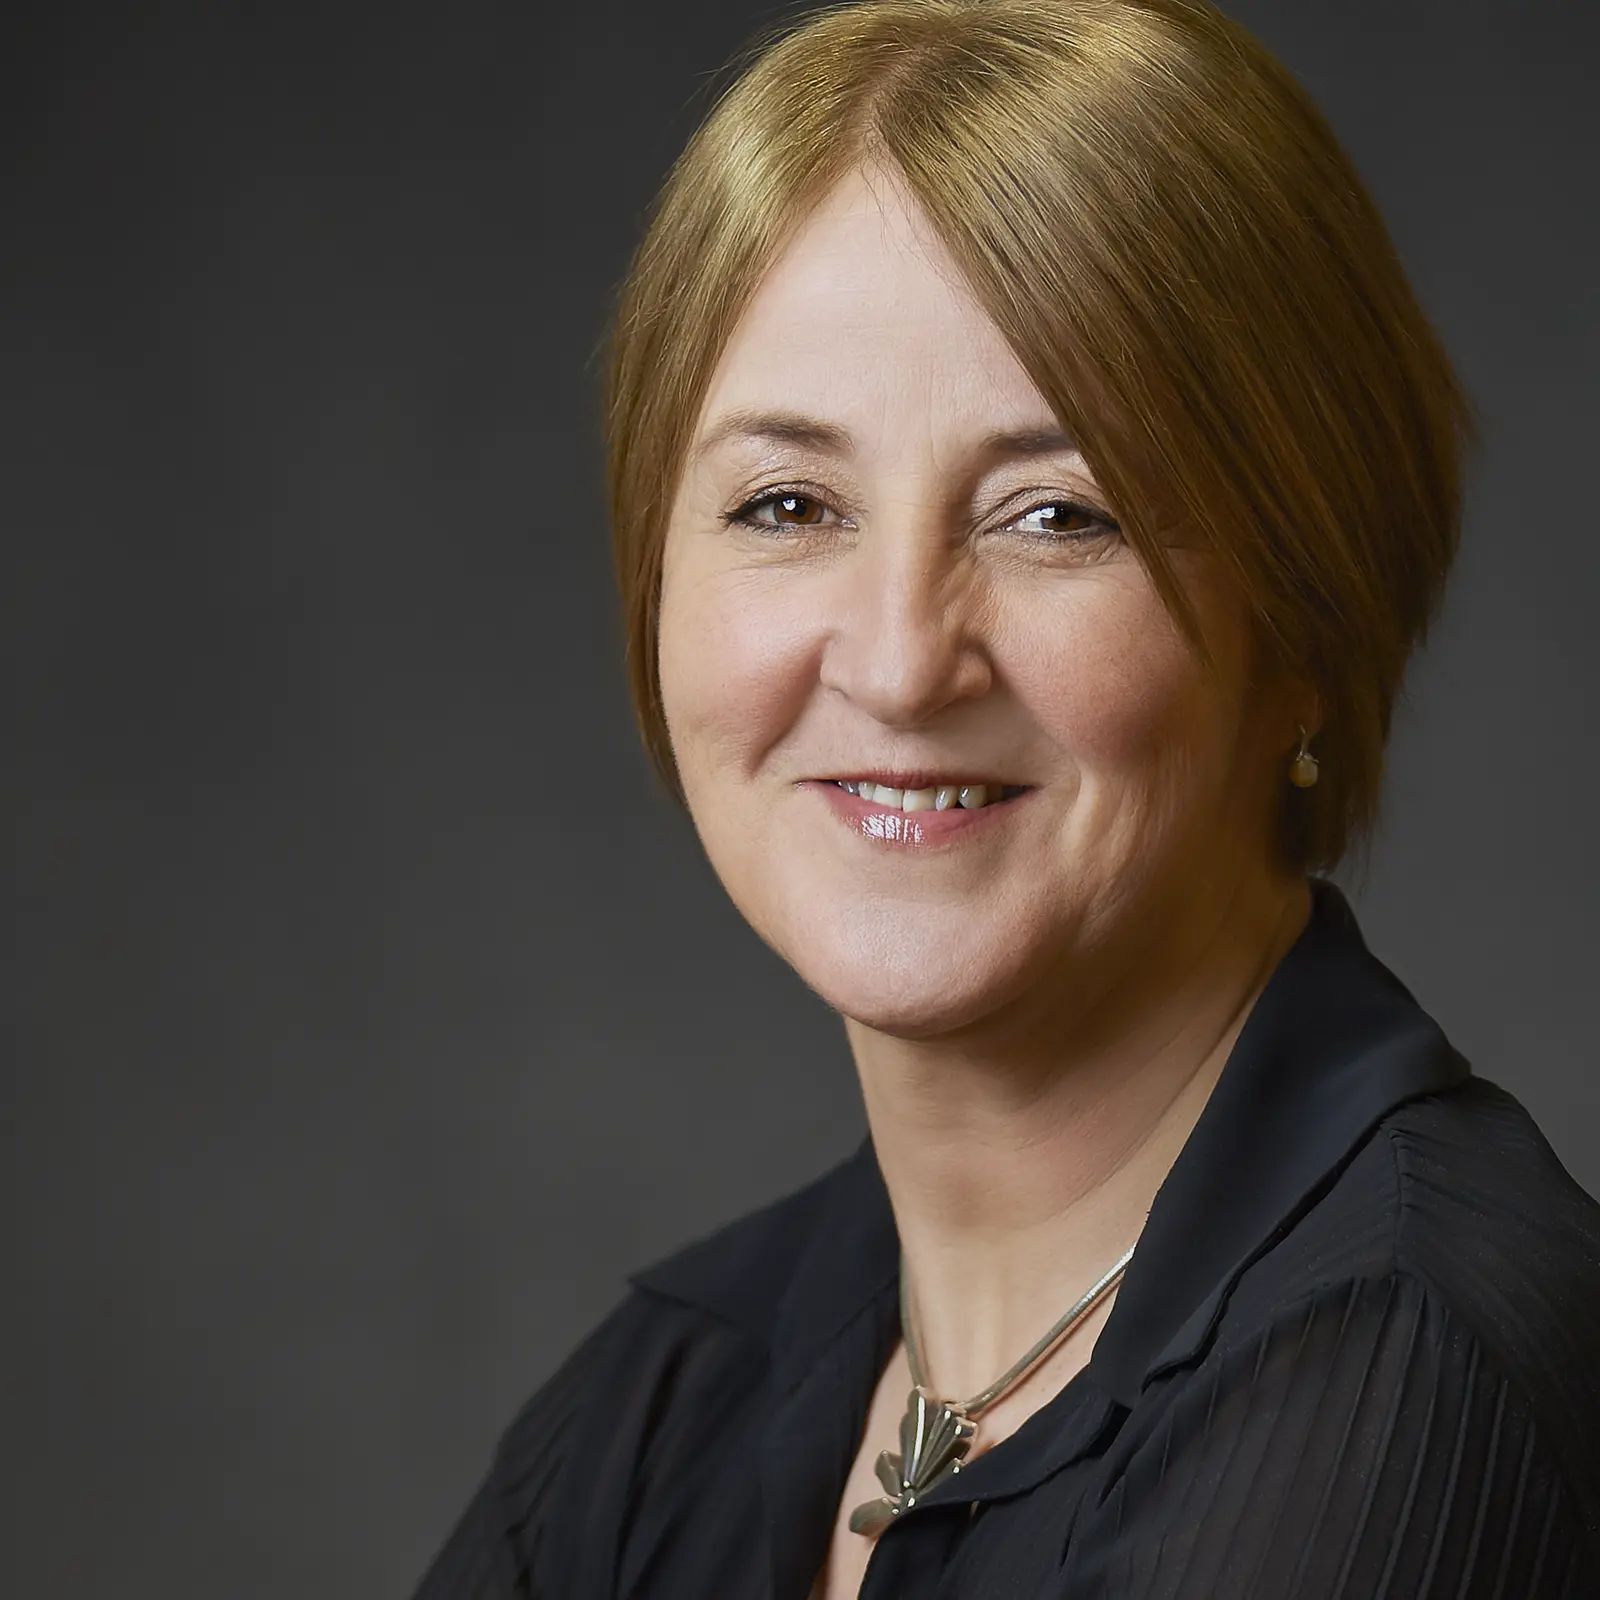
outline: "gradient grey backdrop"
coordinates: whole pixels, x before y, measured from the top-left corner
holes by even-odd
[[[337,1599],[406,1594],[473,1487],[501,1424],[647,1258],[813,1175],[863,1131],[841,1031],[726,905],[687,826],[651,789],[624,699],[604,524],[594,348],[645,202],[695,121],[707,78],[772,8],[750,2],[400,5],[50,7],[11,17],[0,51],[5,172],[0,330],[5,637],[18,687],[5,797],[15,816],[17,1048],[8,1087],[7,1487],[0,1587],[7,1595]],[[1407,262],[1481,406],[1486,432],[1454,595],[1395,735],[1388,822],[1358,898],[1369,936],[1485,1073],[1523,1097],[1579,1180],[1600,1189],[1600,1085],[1594,1055],[1597,762],[1586,719],[1597,663],[1595,89],[1600,7],[1591,0],[1235,0],[1325,105],[1385,207]]]

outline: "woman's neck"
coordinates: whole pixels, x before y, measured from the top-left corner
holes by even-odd
[[[1309,887],[1298,878],[1226,898],[1200,897],[1185,918],[1164,910],[1066,970],[1050,973],[1004,1015],[954,1036],[922,1040],[891,1037],[849,1021],[874,1147],[897,1219],[929,1381],[949,1398],[974,1393],[992,1381],[1136,1240],[1157,1190],[1204,1107],[1255,998],[1307,920]]]

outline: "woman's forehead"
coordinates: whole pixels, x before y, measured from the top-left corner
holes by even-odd
[[[886,324],[898,330],[974,317],[993,328],[940,238],[903,184],[852,173],[840,181],[797,226],[767,267],[743,320],[757,324],[769,336],[795,326],[809,330],[819,320],[869,334],[875,325]]]
[[[858,435],[870,431],[875,406],[897,415],[908,410],[982,413],[985,426],[1018,428],[1049,419],[1049,407],[915,205],[899,184],[852,173],[803,221],[765,273],[730,337],[710,382],[699,439],[709,438],[726,412],[788,408],[846,423]]]

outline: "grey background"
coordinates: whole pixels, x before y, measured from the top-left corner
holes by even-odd
[[[15,1047],[7,1079],[8,1385],[0,1590],[22,1596],[356,1597],[405,1594],[465,1500],[511,1410],[618,1294],[625,1271],[822,1169],[863,1131],[842,1032],[725,904],[687,825],[651,788],[626,708],[603,519],[595,347],[643,205],[692,126],[707,79],[768,10],[743,1],[499,6],[111,6],[10,11],[0,49],[4,163],[0,399],[9,733]],[[1591,0],[1239,0],[1235,6],[1317,93],[1384,205],[1406,259],[1481,406],[1486,432],[1454,594],[1396,733],[1387,823],[1357,898],[1370,939],[1487,1074],[1522,1096],[1578,1179],[1600,1189],[1600,1084],[1593,1057],[1596,760],[1585,716],[1596,671],[1594,89],[1600,10]]]

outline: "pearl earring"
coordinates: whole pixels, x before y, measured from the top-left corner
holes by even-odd
[[[1298,729],[1300,736],[1300,747],[1290,763],[1289,777],[1292,784],[1301,789],[1310,788],[1317,783],[1319,775],[1319,762],[1307,749],[1307,733],[1301,725]]]

